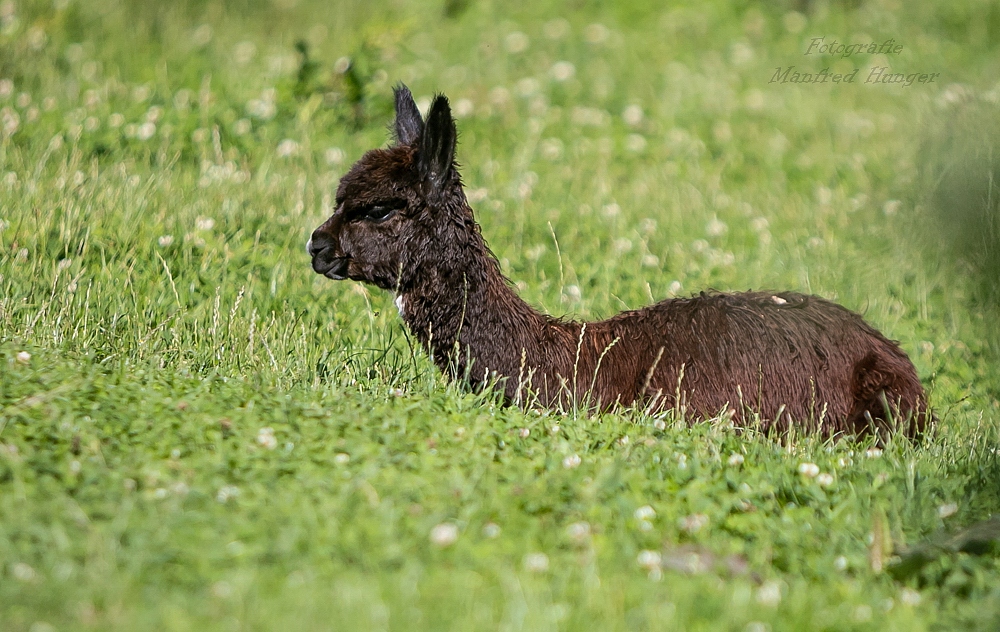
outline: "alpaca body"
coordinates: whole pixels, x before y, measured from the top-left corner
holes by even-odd
[[[738,426],[750,422],[756,413],[763,428],[787,429],[791,425],[831,433],[866,434],[872,422],[888,426],[884,408],[888,402],[892,416],[909,414],[915,432],[923,422],[923,389],[906,354],[856,314],[825,299],[788,292],[704,293],[695,297],[666,300],[601,321],[584,323],[557,319],[539,313],[518,298],[490,259],[490,273],[483,285],[470,280],[467,294],[447,297],[432,289],[418,286],[398,298],[405,302],[404,322],[443,370],[468,380],[474,387],[498,379],[508,402],[564,408],[581,405],[603,408],[634,403],[651,411],[682,409],[693,418],[708,418],[729,411]]]
[[[515,294],[485,242],[464,195],[454,159],[455,129],[446,98],[436,98],[425,124],[405,87],[396,91],[396,146],[367,152],[340,181],[335,214],[314,232],[307,247],[315,271],[337,280],[349,278],[394,291],[401,318],[442,370],[477,387],[497,380],[510,403],[551,407],[637,405],[653,411],[676,409],[695,419],[729,413],[737,424],[750,424],[756,415],[765,429],[785,430],[792,426],[833,434],[866,434],[880,428],[919,433],[929,419],[923,389],[907,354],[853,312],[822,298],[789,292],[705,293],[689,298],[671,299],[598,322],[584,323],[558,319],[537,312]]]

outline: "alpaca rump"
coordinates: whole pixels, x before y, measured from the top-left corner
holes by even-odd
[[[367,152],[340,181],[334,214],[314,231],[307,245],[314,271],[335,280],[352,279],[393,291],[403,320],[440,369],[477,387],[497,380],[509,402],[553,407],[637,405],[652,411],[676,409],[693,418],[730,414],[737,425],[758,423],[766,430],[808,429],[828,435],[865,435],[882,429],[918,434],[930,420],[923,388],[907,355],[854,312],[822,298],[789,292],[705,293],[689,298],[667,300],[602,321],[585,323],[558,319],[539,313],[516,295],[486,243],[465,196],[455,159],[457,133],[446,97],[436,97],[424,121],[407,88],[396,88],[395,144]]]

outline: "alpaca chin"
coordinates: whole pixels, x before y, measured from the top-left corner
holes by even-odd
[[[405,318],[405,303],[403,295],[399,294],[394,298],[394,303],[399,313],[400,317]]]

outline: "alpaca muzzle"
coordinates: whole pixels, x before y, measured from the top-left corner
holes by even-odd
[[[317,231],[313,233],[306,246],[307,252],[312,258],[312,267],[315,272],[334,280],[343,280],[347,278],[349,258],[344,256],[337,256],[337,248],[334,240]]]

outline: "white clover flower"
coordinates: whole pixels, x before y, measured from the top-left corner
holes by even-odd
[[[575,106],[571,112],[571,119],[573,123],[583,126],[602,126],[607,124],[610,120],[610,115],[605,110],[598,108],[582,106]]]
[[[13,82],[9,79],[0,79],[0,99],[7,99],[13,94],[14,90],[14,86]]]
[[[276,448],[277,444],[277,440],[271,427],[262,427],[259,431],[256,440],[258,444],[267,449],[272,450]]]
[[[650,520],[656,516],[655,509],[649,505],[643,505],[635,510],[633,516],[638,520]]]
[[[533,77],[527,77],[517,81],[516,88],[517,92],[523,97],[528,97],[537,93],[540,88],[540,84],[538,80]]]
[[[744,42],[736,42],[730,47],[731,59],[734,65],[740,66],[748,64],[754,57],[754,50],[750,45]]]
[[[553,40],[561,39],[570,33],[571,27],[570,23],[565,18],[556,18],[543,24],[543,32],[546,37]]]
[[[240,494],[240,490],[237,486],[227,485],[219,489],[216,495],[217,502],[226,503],[229,499],[238,497]]]
[[[153,123],[148,121],[136,127],[135,133],[135,137],[142,141],[146,141],[152,138],[155,134],[156,130],[156,125]]]
[[[897,214],[902,206],[902,202],[899,200],[887,200],[883,206],[883,213],[887,216],[892,216]]]
[[[430,535],[430,541],[435,545],[442,548],[450,546],[458,540],[459,532],[457,525],[450,523],[440,523],[432,528]]]
[[[524,567],[527,571],[535,573],[542,573],[548,570],[549,566],[549,558],[545,553],[537,552],[528,554],[525,556],[523,561]]]
[[[745,456],[740,453],[733,453],[727,460],[728,465],[733,466],[738,466],[743,464],[745,460]]]
[[[340,147],[330,147],[324,153],[324,158],[328,165],[335,166],[342,164],[346,158],[345,152]]]
[[[454,107],[454,113],[457,118],[466,118],[470,116],[474,113],[474,104],[469,98],[463,98],[456,101]]]
[[[193,31],[191,37],[191,41],[194,46],[199,48],[207,45],[212,40],[213,32],[211,25],[207,24],[202,24]]]
[[[564,468],[569,469],[573,469],[579,466],[583,462],[580,456],[576,454],[567,456],[563,459],[562,464]]]
[[[871,620],[872,616],[872,607],[863,604],[856,607],[853,614],[853,619],[857,622],[866,622]]]
[[[822,487],[827,487],[831,486],[834,482],[834,477],[830,474],[825,472],[820,474],[816,477],[817,479],[817,483]]]
[[[626,138],[625,147],[629,152],[638,153],[644,151],[647,146],[647,140],[642,134],[629,134]]]
[[[210,218],[202,217],[198,217],[195,224],[197,230],[202,231],[209,231],[214,227],[215,223],[214,219]]]
[[[584,36],[587,42],[594,44],[599,44],[605,42],[608,38],[610,34],[610,30],[602,24],[594,23],[587,26],[584,30]]]
[[[798,473],[808,478],[813,478],[817,476],[820,472],[818,465],[808,462],[804,462],[799,464],[798,469]]]
[[[180,89],[174,94],[173,101],[175,108],[182,111],[187,110],[190,104],[192,92],[187,89]]]
[[[866,456],[869,458],[879,458],[883,453],[882,449],[875,447],[873,447],[866,450]]]
[[[31,354],[26,351],[19,351],[15,357],[18,363],[24,364],[28,364],[31,359]]]
[[[6,107],[0,110],[0,131],[6,136],[11,136],[17,132],[20,126],[20,116],[14,108]]]
[[[847,569],[849,565],[848,559],[844,556],[838,556],[834,561],[834,565],[835,569],[839,571],[843,571]]]
[[[518,31],[514,31],[506,36],[505,41],[505,47],[508,52],[516,54],[526,51],[529,47],[530,43],[530,39],[525,33]]]
[[[631,104],[624,109],[622,113],[622,118],[626,124],[633,127],[641,124],[644,118],[644,113],[642,107],[636,104]]]
[[[624,238],[619,238],[614,240],[612,247],[613,254],[620,255],[629,252],[633,247],[633,243],[630,239]]]
[[[233,123],[233,129],[234,133],[241,136],[247,134],[252,131],[252,124],[250,120],[246,118],[242,118]]]
[[[911,607],[919,605],[922,600],[922,595],[916,590],[909,588],[903,588],[900,593],[899,598],[900,602]]]
[[[706,226],[706,232],[708,235],[713,237],[722,235],[726,233],[728,229],[727,225],[716,217],[713,218]]]
[[[488,538],[493,539],[497,537],[501,534],[501,527],[495,523],[489,522],[484,525],[482,530],[484,537]]]
[[[213,584],[210,589],[212,596],[221,599],[227,599],[233,594],[233,588],[229,583],[224,581],[218,581]]]
[[[289,157],[298,154],[300,147],[299,143],[291,139],[283,139],[278,145],[276,151],[278,157]]]
[[[584,521],[575,522],[567,526],[566,531],[568,537],[576,544],[584,544],[589,540],[591,533],[591,529],[590,524]]]
[[[550,68],[550,75],[556,82],[564,82],[572,78],[575,74],[576,70],[574,65],[568,61],[558,61]]]
[[[680,528],[686,532],[693,534],[701,530],[709,524],[709,519],[707,515],[698,513],[683,517],[678,522]]]
[[[233,60],[239,65],[245,65],[251,61],[254,57],[256,55],[257,49],[254,43],[249,41],[244,41],[236,44],[233,50]]]
[[[351,458],[349,454],[341,452],[336,454],[333,459],[334,463],[340,465],[348,464]]]
[[[247,102],[246,109],[247,113],[251,116],[265,121],[273,118],[277,112],[277,107],[273,99],[263,96],[259,99],[253,99]]]
[[[938,507],[937,513],[940,518],[944,519],[949,517],[957,513],[958,509],[957,503],[947,503]]]
[[[662,567],[662,556],[659,552],[651,550],[642,550],[637,556],[637,562],[639,566],[649,571]]]
[[[503,106],[510,100],[510,92],[504,86],[496,86],[489,91],[488,96],[491,103],[498,106]]]
[[[783,16],[782,21],[785,28],[789,33],[798,34],[804,29],[808,22],[807,17],[802,13],[795,11],[790,11]]]
[[[24,582],[29,582],[34,580],[37,575],[35,570],[29,565],[22,562],[20,562],[13,565],[11,572],[15,579]]]
[[[757,602],[764,606],[775,607],[781,602],[781,587],[779,583],[775,581],[767,581],[758,589],[756,597]]]
[[[48,37],[44,30],[41,27],[35,26],[28,30],[27,35],[27,40],[29,45],[33,50],[38,51],[42,49],[48,41]]]
[[[823,206],[829,205],[832,200],[833,195],[832,190],[828,187],[822,185],[817,187],[815,195],[818,203]]]
[[[732,130],[728,121],[720,120],[713,125],[712,131],[712,135],[715,140],[720,143],[728,143],[732,138]]]

